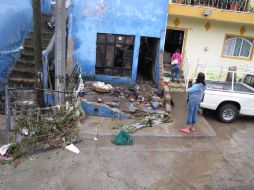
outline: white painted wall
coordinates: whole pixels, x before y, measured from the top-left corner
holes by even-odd
[[[249,0],[249,6],[253,7],[254,5],[254,0]]]
[[[225,34],[231,34],[240,35],[240,29],[242,26],[242,24],[230,23],[222,22],[210,21],[211,27],[207,32],[204,26],[208,20],[183,17],[177,17],[180,21],[180,25],[176,28],[183,28],[188,30],[186,42],[186,50],[187,50],[190,62],[193,66],[191,67],[193,68],[199,58],[199,63],[204,63],[218,65],[230,65],[243,66],[247,64],[254,68],[254,63],[253,58],[250,60],[242,60],[238,59],[226,58],[221,57],[223,46]],[[254,26],[249,25],[245,25],[246,31],[243,36],[254,36]],[[176,18],[176,16],[170,16],[169,14],[168,21],[168,27],[174,27],[174,21]],[[207,48],[207,51],[204,49]]]

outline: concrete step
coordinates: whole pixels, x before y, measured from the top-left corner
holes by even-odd
[[[20,57],[17,61],[13,70],[9,76],[9,82],[8,80],[9,85],[14,86],[18,86],[29,87],[33,87],[36,81],[34,78],[35,65],[34,56],[34,38],[33,33],[34,35],[33,29],[32,29],[26,38],[23,46],[23,50],[21,50]],[[42,45],[42,49],[46,49],[54,33],[54,31],[49,29],[47,23],[50,19],[51,18],[51,14],[42,14],[41,17],[41,25]]]
[[[35,68],[26,67],[22,66],[23,67],[15,67],[12,72],[10,76],[11,77],[15,77],[13,76],[18,77],[26,77],[33,78],[35,77],[34,70]]]
[[[186,90],[185,83],[180,83],[182,82],[178,83],[174,82],[175,83],[171,83],[168,85],[171,92],[186,92]]]
[[[185,88],[185,83],[179,83],[173,82],[169,84],[170,89],[171,87],[176,88]]]
[[[42,38],[44,38],[51,39],[54,33],[53,31],[47,30],[43,30],[41,33]],[[33,37],[34,33],[32,30],[28,35],[27,37]]]
[[[51,37],[46,37],[48,38],[45,37],[43,38],[42,39],[42,44],[44,42],[48,42],[49,43],[51,39]],[[33,43],[34,39],[34,36],[29,36],[25,39],[25,43],[27,41],[32,41]]]
[[[34,47],[32,46],[23,46],[23,50],[20,51],[23,52],[33,54],[34,52]]]
[[[35,52],[34,51],[34,47],[33,44],[24,44],[24,46],[23,46],[25,51],[31,53]],[[43,50],[47,48],[48,44],[43,44],[42,47]]]
[[[170,91],[173,92],[186,92],[186,89],[184,88],[178,88],[170,87]]]
[[[20,86],[22,85],[24,87],[34,87],[36,80],[32,78],[28,78],[20,77],[10,76],[8,80],[8,85],[11,87],[15,85],[16,86]]]
[[[53,14],[48,14],[42,13],[41,18],[41,22],[48,21],[51,19],[52,15]]]
[[[41,25],[41,33],[45,35],[46,35],[49,34],[47,35],[52,34],[53,35],[55,31],[54,30],[54,29],[49,28],[48,24],[48,20],[47,22],[43,22]],[[29,36],[31,32],[32,34],[34,30],[33,27],[30,31]]]
[[[35,66],[35,64],[34,60],[27,60],[23,57],[20,57],[17,61],[17,62],[15,66],[15,67],[18,66],[33,67]]]
[[[24,49],[22,52],[21,50],[20,56],[26,60],[29,61],[27,60],[32,61],[34,60],[34,53],[30,52],[26,52]]]

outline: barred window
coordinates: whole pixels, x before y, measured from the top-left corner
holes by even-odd
[[[134,43],[135,37],[133,36],[128,35],[112,34],[98,33],[97,35],[96,58],[96,74],[106,75],[113,76],[131,76],[133,57],[134,47]]]
[[[252,38],[240,36],[226,35],[224,43],[223,54],[224,57],[229,57],[242,58],[251,59],[253,49],[253,45],[254,39]]]

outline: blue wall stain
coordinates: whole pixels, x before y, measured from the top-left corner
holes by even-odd
[[[47,13],[47,14],[51,13],[51,1],[53,0],[41,0],[41,12],[43,13]]]
[[[18,47],[22,45],[25,37],[32,26],[32,1],[30,0],[0,0],[0,37],[1,35],[0,42],[0,79],[1,81],[0,88],[3,89],[3,82],[7,82],[7,76],[13,67],[14,64],[19,55],[18,51],[14,52],[13,50],[18,49]]]
[[[125,119],[129,119],[130,117],[130,115],[124,113],[117,109],[110,108],[110,107],[104,104],[101,104],[90,102],[83,100],[80,103],[81,107],[84,111],[87,114],[92,116],[105,117],[114,118]]]
[[[112,82],[116,82],[115,77],[95,76],[96,52],[96,41],[97,33],[107,33],[129,35],[135,35],[135,42],[133,58],[132,73],[131,77],[119,77],[119,82],[130,82],[135,83],[137,77],[137,73],[139,50],[141,36],[151,37],[155,37],[160,39],[159,49],[158,53],[164,50],[164,41],[167,18],[168,0],[127,0],[72,0],[71,13],[73,16],[73,23],[72,34],[75,40],[74,53],[74,59],[80,63],[83,75],[90,77],[93,77],[98,80],[104,80]],[[156,81],[158,84],[159,76],[159,66],[156,66]],[[159,65],[159,59],[157,59],[156,64]]]
[[[0,91],[3,91],[4,89],[4,87],[7,82],[7,77],[10,72],[13,68],[14,64],[16,60],[19,56],[19,52],[14,52],[6,54],[0,53]]]

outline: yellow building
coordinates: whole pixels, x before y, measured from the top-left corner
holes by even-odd
[[[168,8],[168,16],[167,29],[165,43],[165,52],[173,53],[176,48],[181,48],[184,59],[188,58],[188,61],[191,65],[192,71],[195,70],[197,64],[202,64],[218,66],[234,66],[241,67],[243,66],[254,67],[253,55],[254,33],[254,0],[229,0],[225,1],[221,0],[170,0]]]

